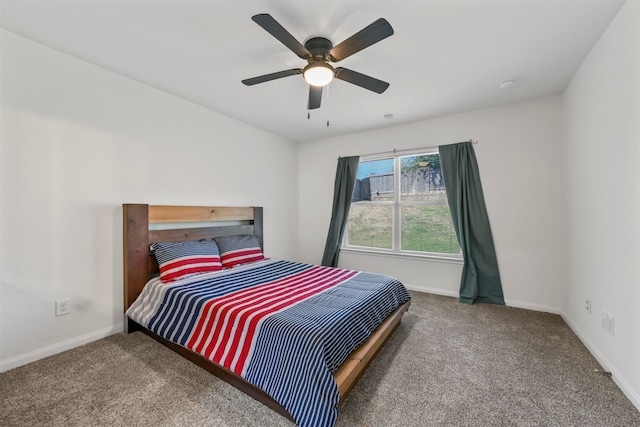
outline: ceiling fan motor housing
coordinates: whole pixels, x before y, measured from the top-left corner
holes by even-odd
[[[328,52],[333,48],[333,44],[329,39],[322,37],[312,37],[307,40],[304,45],[307,50],[311,53],[312,57],[309,61],[311,63],[320,60],[327,62],[329,60],[328,56]]]

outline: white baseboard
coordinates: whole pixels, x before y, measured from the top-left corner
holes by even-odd
[[[50,345],[0,361],[0,372],[4,372],[9,370],[35,361],[88,343],[117,333],[123,332],[125,326],[122,323],[106,328]]]
[[[558,307],[549,306],[540,304],[530,303],[520,301],[512,300],[505,300],[505,304],[508,306],[513,307],[526,309],[536,311],[549,313],[561,315],[561,309]]]
[[[442,289],[431,288],[423,286],[417,285],[408,284],[404,284],[408,290],[413,291],[433,294],[447,296],[457,298],[458,296],[458,292],[442,290]]]
[[[508,306],[536,311],[551,313],[556,314],[561,314],[561,308],[538,304],[535,304],[513,300],[505,300],[505,304]],[[446,296],[453,297],[457,299],[459,295],[457,291],[450,291],[422,286],[419,285],[405,284],[405,287],[411,291],[421,292]]]
[[[621,377],[619,373],[608,360],[588,338],[580,328],[563,312],[560,314],[564,320],[587,348],[604,370],[611,372],[612,379],[625,395],[640,412],[640,395]]]

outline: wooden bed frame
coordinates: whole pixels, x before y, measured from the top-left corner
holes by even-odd
[[[158,273],[158,266],[154,256],[150,253],[150,245],[155,242],[164,241],[181,241],[240,234],[254,234],[263,248],[263,209],[259,207],[216,207],[194,206],[169,206],[138,204],[123,204],[124,310],[126,311],[139,295],[151,275]],[[409,308],[410,300],[392,313],[368,339],[346,359],[334,374],[340,393],[342,403],[359,378],[398,325],[402,316]],[[186,348],[171,342],[143,327],[127,317],[125,323],[126,333],[140,331],[150,336],[189,360],[234,386],[284,416],[293,421],[288,411],[264,392],[241,377]],[[217,223],[222,225],[200,227],[195,223]],[[188,227],[190,222],[195,228]]]

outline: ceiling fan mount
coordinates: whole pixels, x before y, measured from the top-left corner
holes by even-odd
[[[244,84],[249,86],[301,73],[310,86],[307,109],[315,109],[320,107],[323,87],[335,78],[348,82],[380,94],[389,87],[389,83],[374,78],[343,67],[333,67],[329,62],[338,62],[392,35],[394,32],[390,24],[382,17],[360,31],[334,47],[332,41],[324,37],[310,37],[303,45],[296,39],[269,14],[259,14],[252,17],[254,21],[302,59],[309,63],[303,68],[296,68],[268,74],[248,79],[242,80]]]
[[[304,44],[304,46],[310,53],[314,61],[318,59],[324,60],[328,62],[330,59],[328,53],[333,47],[333,43],[328,39],[324,37],[312,37],[307,40]]]

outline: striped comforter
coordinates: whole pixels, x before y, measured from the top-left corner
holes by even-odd
[[[199,275],[166,284],[157,279],[151,279],[127,313],[130,318],[159,335],[194,351],[241,376],[246,380],[263,390],[283,406],[300,426],[334,426],[340,394],[332,374],[351,353],[399,306],[410,299],[410,294],[401,283],[389,276],[278,260],[264,260],[227,270]]]

